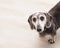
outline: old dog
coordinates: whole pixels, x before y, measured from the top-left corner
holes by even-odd
[[[51,10],[50,9],[48,13],[39,12],[33,13],[33,14],[29,16],[28,20],[29,26],[30,24],[31,29],[34,29],[39,33],[40,37],[45,37],[43,38],[47,39],[47,41],[51,44],[55,43],[55,37],[57,33],[56,32],[57,30],[60,26],[60,2],[58,2]]]

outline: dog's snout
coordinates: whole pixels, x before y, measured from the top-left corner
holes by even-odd
[[[41,30],[40,25],[37,25],[37,30],[39,33],[42,29]]]

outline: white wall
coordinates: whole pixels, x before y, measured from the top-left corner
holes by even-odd
[[[47,12],[60,0],[0,0],[0,48],[51,48],[49,47],[54,48],[60,48],[60,44],[59,46],[60,42],[60,37],[59,39],[60,35],[58,34],[57,38],[58,37],[55,44],[53,45],[51,45],[46,42],[42,41],[39,37],[38,33],[35,31],[30,29],[29,25],[27,21],[27,20],[29,16],[30,15],[35,12]],[[59,31],[58,32],[59,34]]]

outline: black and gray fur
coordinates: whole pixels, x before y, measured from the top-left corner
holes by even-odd
[[[48,13],[52,15],[54,17],[56,24],[57,22],[58,27],[57,30],[60,26],[60,0]]]

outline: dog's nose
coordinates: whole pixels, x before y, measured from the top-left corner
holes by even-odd
[[[37,29],[38,32],[42,31],[40,30],[42,29]]]

